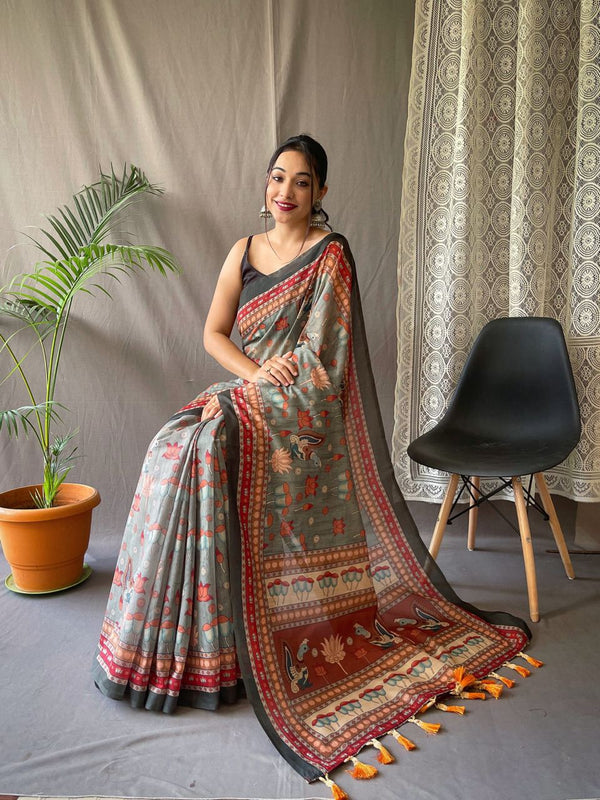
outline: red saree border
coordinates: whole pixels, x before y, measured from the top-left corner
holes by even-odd
[[[371,740],[402,724],[432,698],[447,694],[454,686],[450,666],[411,686],[411,694],[395,713],[386,706],[385,715],[375,706],[347,724],[348,733],[337,740],[307,730],[307,721],[295,720],[293,713],[314,715],[315,710],[340,696],[340,684],[350,704],[352,695],[363,688],[361,697],[377,690],[376,679],[392,680],[399,655],[383,653],[363,668],[332,684],[331,690],[321,689],[317,705],[311,696],[291,706],[278,676],[279,664],[273,641],[264,635],[264,621],[270,617],[283,628],[303,621],[302,610],[269,607],[263,586],[266,577],[297,573],[299,568],[293,557],[285,554],[262,557],[263,541],[259,534],[266,507],[264,480],[268,469],[269,431],[259,385],[247,384],[219,395],[226,423],[228,476],[237,507],[231,515],[230,556],[233,586],[239,589],[234,598],[234,625],[239,660],[248,695],[267,734],[288,762],[308,780],[315,780],[356,753]],[[246,331],[252,331],[265,313],[271,316],[308,291],[320,262],[323,274],[337,274],[332,289],[340,315],[336,322],[351,334],[342,404],[343,414],[353,423],[346,427],[352,476],[362,514],[368,517],[380,543],[368,549],[372,566],[390,565],[406,587],[381,591],[383,609],[404,598],[407,585],[413,593],[423,592],[443,607],[448,619],[483,636],[490,643],[469,660],[469,669],[482,678],[518,653],[527,640],[528,628],[520,621],[505,614],[485,615],[456,596],[425,549],[394,480],[389,462],[382,473],[377,459],[389,459],[370,366],[353,260],[344,238],[336,235],[328,238],[314,261],[304,264],[249,299],[238,312],[239,325]],[[302,564],[303,572],[327,566],[328,552],[308,553]],[[338,597],[334,602],[324,602],[323,615],[335,617],[347,609]],[[356,370],[356,344],[362,351],[362,362],[368,368],[362,379]],[[449,631],[437,640],[438,650],[452,646],[453,636]],[[348,563],[354,562],[362,551],[360,545],[347,549]],[[408,673],[419,668],[423,658],[403,666]],[[307,608],[305,618],[313,627],[318,621]],[[352,328],[343,325],[343,317],[351,314]],[[357,614],[364,606],[364,599],[355,599]]]

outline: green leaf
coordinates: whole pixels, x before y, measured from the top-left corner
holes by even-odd
[[[63,345],[74,300],[80,292],[90,294],[96,289],[110,299],[111,294],[103,283],[105,277],[120,283],[120,278],[149,268],[163,274],[181,271],[173,255],[163,248],[151,245],[132,245],[129,241],[106,242],[112,230],[119,230],[121,240],[122,218],[129,207],[145,195],[160,195],[164,190],[150,182],[138,167],[126,164],[118,176],[112,166],[107,174],[101,171],[99,180],[74,194],[72,205],[60,207],[56,214],[46,217],[48,225],[33,236],[26,234],[44,258],[31,271],[15,276],[0,292],[0,315],[19,322],[18,330],[5,335],[0,330],[0,349],[12,359],[9,370],[0,383],[14,375],[19,375],[31,404],[0,413],[0,426],[12,436],[34,433],[45,458],[43,500],[47,504],[72,465],[74,449],[69,453],[64,443],[56,452],[49,446],[51,426],[60,421],[58,409],[65,408],[54,399]],[[37,404],[32,386],[37,385],[40,369],[36,363],[36,380],[30,382],[26,370],[35,348],[40,357],[46,403]],[[28,344],[24,355],[14,349],[17,338],[28,329],[35,336],[34,345]],[[60,437],[54,440],[58,447],[62,441]]]

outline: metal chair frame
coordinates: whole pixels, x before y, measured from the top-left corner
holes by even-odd
[[[462,485],[453,503],[446,524],[451,525],[454,520],[472,511],[505,489],[511,487],[513,479],[500,476],[496,477],[502,484],[486,494],[481,494],[477,484],[473,482],[469,476],[461,475]],[[531,490],[533,483],[533,475],[530,475],[528,487],[523,489],[527,508],[532,506],[541,514],[545,521],[549,521],[549,516],[544,509],[537,501]],[[519,535],[519,529],[509,517],[492,503],[491,508]],[[452,513],[466,489],[471,499],[469,506],[463,510]]]

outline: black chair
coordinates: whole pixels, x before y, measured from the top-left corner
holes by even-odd
[[[533,317],[495,319],[485,325],[475,342],[462,372],[454,395],[444,416],[436,426],[413,441],[407,451],[411,459],[426,466],[451,473],[451,478],[435,527],[429,550],[433,558],[437,557],[446,524],[462,513],[469,513],[468,549],[474,549],[478,505],[509,486],[513,489],[524,559],[531,621],[539,621],[535,566],[527,510],[531,503],[548,519],[568,578],[573,579],[574,573],[557,515],[542,473],[563,461],[578,443],[581,432],[579,408],[568,354],[561,326],[554,319]],[[480,492],[480,478],[499,478],[501,485],[484,495]],[[458,501],[465,490],[470,497],[469,508],[451,516]],[[533,476],[544,508],[539,506],[531,490]],[[529,487],[524,490],[520,476],[529,476]],[[463,480],[461,489],[455,500],[459,477]]]

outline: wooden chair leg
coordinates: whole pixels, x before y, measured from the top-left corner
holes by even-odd
[[[567,546],[565,542],[561,527],[556,513],[555,508],[542,473],[536,473],[534,477],[538,491],[541,497],[543,506],[548,516],[551,529],[563,563],[567,577],[571,580],[575,578],[574,572]]]
[[[437,557],[446,525],[453,503],[459,478],[459,474],[452,474],[450,478],[450,482],[437,518],[436,524],[429,548],[429,552],[434,559]]]
[[[534,556],[526,505],[521,482],[519,477],[512,477],[512,483],[522,545],[529,602],[530,617],[533,622],[539,622],[539,617],[538,599]]]
[[[471,504],[468,517],[468,533],[467,546],[469,551],[473,551],[475,548],[475,539],[478,517],[478,506]],[[479,489],[480,487],[480,477],[472,477],[471,482],[473,485],[473,490],[474,500],[478,499],[480,495]]]

